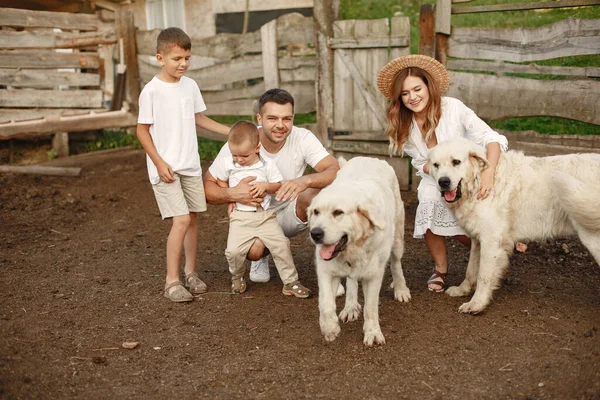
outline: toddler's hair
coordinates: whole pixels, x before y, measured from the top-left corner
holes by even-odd
[[[259,142],[259,135],[257,126],[251,121],[242,120],[235,123],[231,128],[229,132],[228,138],[228,142],[234,145],[239,145],[249,140],[253,145],[257,145]]]
[[[262,114],[262,110],[264,105],[268,102],[274,102],[278,104],[283,105],[290,103],[292,106],[292,112],[294,108],[294,98],[290,93],[282,89],[276,88],[266,91],[260,98],[258,104],[258,111]]]
[[[181,29],[176,27],[170,27],[161,31],[158,36],[157,41],[157,53],[163,54],[169,51],[172,47],[177,46],[185,50],[191,50],[191,40],[189,36]]]

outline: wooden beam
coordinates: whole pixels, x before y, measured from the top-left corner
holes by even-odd
[[[93,52],[77,53],[60,53],[53,50],[0,50],[0,68],[26,68],[45,69],[68,68],[79,68],[98,69],[100,63],[98,54]]]
[[[249,12],[258,11],[267,11],[283,9],[304,8],[313,8],[313,0],[250,0],[249,5]],[[225,1],[219,0],[212,0],[212,10],[214,14],[223,13],[241,13],[245,11],[246,7],[246,0],[229,0]]]
[[[6,123],[0,123],[0,140],[4,140],[12,138],[60,132],[80,132],[89,130],[127,127],[136,125],[136,117],[124,109],[117,111],[93,112],[83,115],[66,116],[54,115],[49,115],[39,119],[23,121],[13,121]]]
[[[277,32],[277,20],[272,20],[261,27],[262,56],[263,66],[264,85],[266,90],[274,88],[279,88],[280,84],[278,65],[278,55]]]
[[[490,61],[464,60],[454,59],[448,61],[447,65],[448,69],[470,71],[486,71],[493,72],[499,75],[503,75],[507,73],[541,74],[570,76],[575,77],[579,77],[600,78],[600,68],[596,67],[571,67],[549,66],[542,66],[535,64],[527,64],[529,65],[507,63],[502,61]]]
[[[82,168],[60,167],[55,167],[34,165],[22,166],[14,166],[0,165],[0,173],[19,174],[49,175],[52,176],[79,177],[81,173]]]
[[[66,132],[59,132],[53,135],[52,144],[52,148],[57,156],[60,158],[69,156],[69,134]]]
[[[434,4],[422,4],[420,10],[419,24],[420,38],[418,48],[418,53],[424,55],[435,57],[435,23]]]
[[[451,31],[451,0],[437,0],[435,10],[435,32],[450,35]]]
[[[13,31],[0,30],[0,48],[7,49],[48,49],[71,48],[94,46],[101,44],[116,43],[116,37],[113,29],[104,29],[99,31],[79,33],[63,32]]]
[[[331,38],[328,41],[329,47],[333,49],[359,49],[382,48],[405,47],[410,45],[410,38],[406,37],[394,37],[386,36],[388,37],[376,38],[343,39]]]
[[[29,28],[57,28],[65,30],[94,31],[98,31],[100,23],[98,19],[95,15],[85,14],[77,14],[64,12],[33,11],[29,10],[8,8],[0,8],[0,26],[20,27]]]
[[[600,0],[561,0],[559,1],[551,1],[527,3],[516,4],[503,4],[480,6],[458,7],[452,7],[452,14],[474,13],[485,12],[514,11],[538,9],[563,8],[587,6],[600,5]]]
[[[40,88],[52,88],[61,85],[77,87],[88,86],[99,86],[100,82],[100,77],[98,74],[88,73],[67,72],[36,70],[22,69],[23,70],[9,69],[0,69],[0,85],[17,87]]]
[[[126,98],[130,105],[131,113],[137,113],[138,107],[138,99],[141,91],[140,86],[141,86],[140,73],[137,58],[137,50],[134,20],[133,12],[129,10],[121,10],[117,15],[116,24],[117,38],[123,38],[125,63],[127,68],[126,75]]]
[[[449,40],[448,56],[458,58],[487,59],[520,62],[534,61],[569,56],[598,54],[600,50],[600,19],[576,19],[571,18],[558,21],[552,24],[542,26],[535,28],[476,28],[454,27]]]
[[[7,89],[0,89],[0,107],[36,107],[59,108],[93,108],[102,107],[102,101],[103,99],[101,90],[46,90],[24,89],[13,90]]]

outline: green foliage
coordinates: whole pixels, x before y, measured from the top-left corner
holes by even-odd
[[[198,137],[198,150],[200,157],[202,161],[214,160],[220,150],[225,143],[225,142],[211,140],[204,138]]]
[[[93,142],[86,143],[85,148],[87,152],[102,150],[117,148],[128,146],[132,146],[139,149],[141,146],[136,136],[129,133],[124,129],[105,129],[101,135]]]
[[[47,150],[48,160],[52,160],[57,158],[58,156],[58,154],[54,148],[53,148],[48,151]]]

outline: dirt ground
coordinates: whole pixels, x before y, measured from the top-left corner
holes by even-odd
[[[461,315],[456,310],[465,300],[428,292],[425,284],[433,264],[423,241],[411,239],[416,200],[412,193],[403,193],[407,212],[407,239],[403,266],[413,300],[407,304],[396,303],[387,287],[392,280],[388,271],[380,299],[381,324],[387,345],[366,349],[362,343],[362,320],[343,325],[338,340],[327,345],[319,332],[317,297],[301,300],[281,295],[281,281],[276,277],[261,285],[250,282],[247,293],[232,296],[224,252],[228,226],[224,207],[211,206],[200,218],[199,270],[211,291],[189,304],[173,304],[162,296],[165,272],[164,259],[169,222],[161,222],[148,181],[142,151],[125,151],[102,157],[83,157],[53,163],[84,167],[82,178],[0,175],[0,399],[84,398],[89,399],[239,398],[498,399],[600,399],[600,268],[577,239],[530,244],[528,252],[512,256],[511,267],[491,306],[479,316]],[[303,235],[292,240],[293,252],[302,282],[318,293],[311,242]],[[465,273],[468,251],[451,242],[449,283],[458,285]],[[121,348],[123,341],[140,343],[132,350]]]

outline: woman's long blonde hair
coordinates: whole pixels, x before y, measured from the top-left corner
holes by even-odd
[[[404,145],[408,138],[413,121],[413,112],[407,108],[402,101],[401,97],[402,87],[406,77],[411,76],[421,78],[427,87],[429,92],[429,101],[425,109],[427,117],[424,126],[424,131],[423,139],[427,143],[434,133],[441,117],[441,92],[437,83],[426,71],[416,67],[408,67],[399,72],[394,82],[393,93],[393,98],[387,108],[387,115],[388,125],[386,132],[390,142],[389,150],[391,155],[403,152]]]

